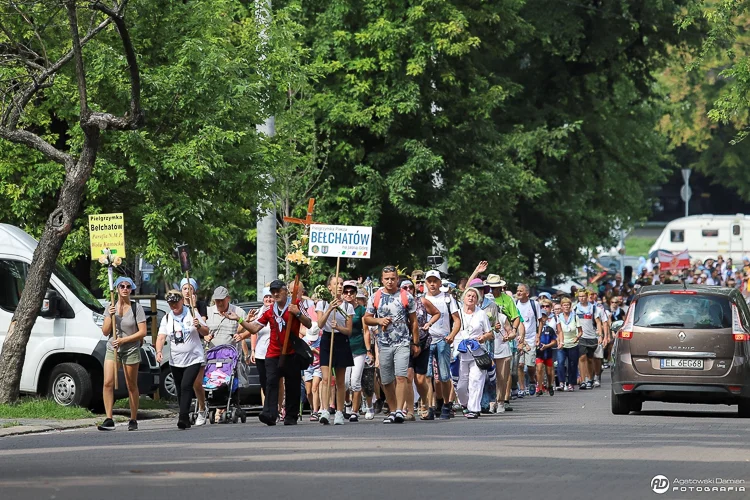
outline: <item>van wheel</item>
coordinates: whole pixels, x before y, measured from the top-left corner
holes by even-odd
[[[169,401],[173,401],[177,399],[177,392],[173,375],[169,365],[166,365],[162,368],[161,373],[159,387],[159,394],[161,399]]]
[[[91,376],[83,366],[75,363],[62,363],[54,367],[50,375],[48,386],[48,396],[54,400],[60,405],[65,406],[76,406],[87,407],[91,401],[93,393]]]
[[[631,410],[631,403],[630,398],[625,395],[616,395],[613,390],[611,393],[611,410],[612,414],[617,415],[628,415]]]
[[[750,399],[744,398],[739,400],[738,409],[738,416],[741,418],[750,418]]]

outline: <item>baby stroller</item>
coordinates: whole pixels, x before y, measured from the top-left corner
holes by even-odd
[[[240,404],[239,393],[239,379],[238,375],[239,363],[239,353],[233,345],[221,345],[210,349],[206,353],[206,363],[203,387],[206,392],[206,404],[209,415],[209,422],[214,423],[217,410],[225,410],[220,417],[219,423],[229,423],[246,422],[247,414]]]

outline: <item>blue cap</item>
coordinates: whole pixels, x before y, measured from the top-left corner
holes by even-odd
[[[197,282],[194,278],[190,278],[189,281],[187,278],[183,278],[180,283],[180,288],[181,288],[186,284],[190,283],[196,293],[198,290],[198,286]]]
[[[548,299],[552,299],[550,298],[552,297],[550,293],[544,291],[540,293],[539,292],[538,297],[544,297]]]
[[[131,278],[122,276],[117,278],[114,283],[114,287],[116,288],[122,283],[126,283],[130,284],[132,290],[136,290],[136,286],[134,282]]]

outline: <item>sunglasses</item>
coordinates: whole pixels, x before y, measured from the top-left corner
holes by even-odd
[[[392,266],[388,265],[390,266],[385,266],[382,270],[383,273],[388,273],[395,272],[397,271],[395,266]]]
[[[117,287],[120,289],[126,289],[128,290],[132,288],[129,284],[121,284]]]
[[[170,294],[166,296],[166,301],[169,303],[176,303],[183,299],[183,297],[175,294]]]
[[[546,309],[550,309],[553,307],[550,305],[543,305],[541,307]]]
[[[356,290],[344,290],[343,293],[345,295],[354,295],[356,294]]]

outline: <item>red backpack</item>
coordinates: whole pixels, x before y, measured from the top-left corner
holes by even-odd
[[[407,312],[407,318],[408,316],[409,309],[408,300],[408,293],[403,289],[399,289],[400,293],[401,302],[404,308]],[[376,315],[380,304],[381,294],[382,288],[376,291],[373,297],[373,304],[376,311]]]

